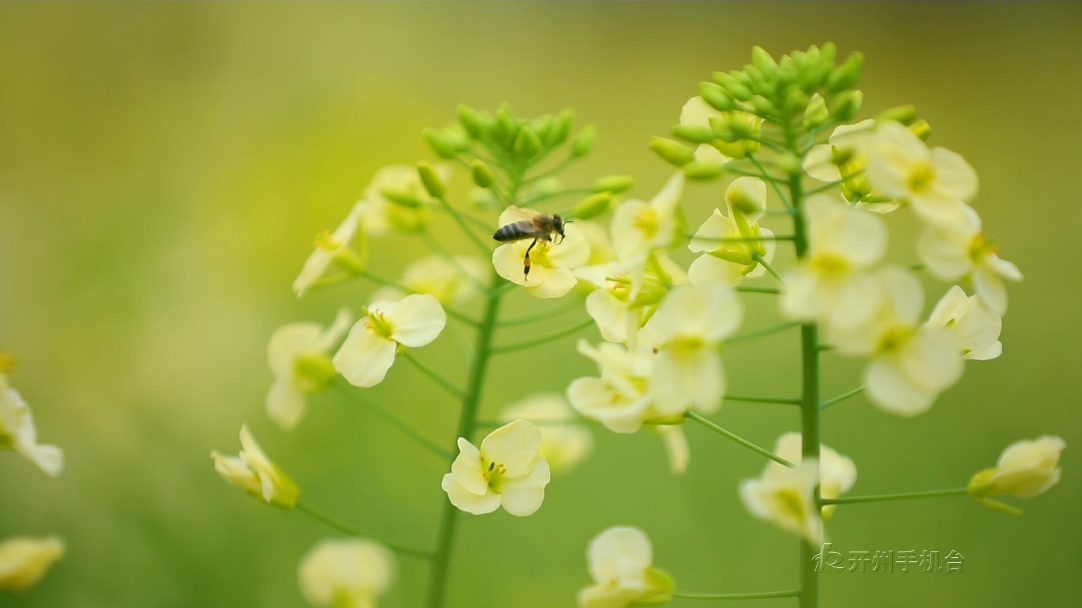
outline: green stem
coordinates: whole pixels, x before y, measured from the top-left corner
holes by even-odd
[[[360,397],[357,393],[357,389],[339,380],[332,382],[331,386],[349,398],[368,407],[407,435],[424,448],[448,461],[454,457],[435,443],[421,434],[406,422],[397,417],[389,410],[373,401]]]
[[[465,393],[419,360],[411,353],[407,350],[404,350],[399,354],[410,362],[419,370],[454,396],[460,399],[464,398]]]
[[[860,496],[832,498],[825,498],[821,500],[821,504],[826,505],[835,505],[880,502],[917,499],[961,495],[967,494],[967,487],[915,492]]]
[[[494,288],[487,296],[484,311],[479,327],[474,357],[470,367],[467,385],[462,401],[462,405],[456,437],[456,445],[451,452],[457,452],[457,438],[462,437],[468,438],[473,435],[484,381],[492,348],[492,340],[495,329],[502,292]],[[442,608],[445,600],[450,561],[458,518],[458,509],[448,501],[444,501],[437,536],[437,542],[427,599],[427,608]],[[493,272],[491,281],[493,286],[498,285],[501,279]]]
[[[591,194],[595,191],[591,188],[575,188],[573,189],[561,190],[547,193],[539,194],[529,199],[524,200],[520,206],[530,206],[546,200],[567,196],[582,194]]]
[[[763,266],[770,274],[780,281],[782,280],[780,273],[759,253],[753,254],[753,259]]]
[[[421,238],[432,251],[446,260],[468,281],[475,287],[482,291],[487,290],[487,286],[470,272],[459,260],[438,242],[428,231],[420,233]]]
[[[501,354],[529,348],[547,343],[573,334],[594,324],[593,318],[590,318],[582,322],[564,329],[558,332],[543,337],[516,343],[500,346],[491,347],[491,353],[496,354]]]
[[[825,409],[835,404],[846,400],[861,393],[865,390],[865,386],[861,386],[822,402],[820,405],[820,409]]]
[[[780,183],[787,183],[783,178],[772,178],[769,182],[777,195],[787,209],[790,210],[794,209],[794,203],[790,198],[786,197],[780,187]],[[752,154],[748,154],[748,159],[752,161],[764,174],[768,173],[764,165]]]
[[[506,327],[531,323],[559,316],[567,312],[581,308],[582,305],[580,300],[572,298],[567,305],[555,307],[551,309],[533,314],[510,318],[511,319],[502,319],[497,323],[501,327]]]
[[[295,509],[339,531],[351,536],[372,538],[399,554],[428,560],[433,558],[432,553],[407,547],[381,539],[376,538],[370,534],[365,533],[339,520],[304,502],[296,502]]]
[[[687,411],[686,417],[699,423],[711,430],[767,458],[785,466],[790,467],[795,466],[791,462],[758,445],[739,436],[709,420],[694,411]]]
[[[780,288],[770,287],[748,286],[736,286],[736,291],[740,292],[753,293],[775,294],[776,295],[781,293]]]
[[[451,214],[455,221],[471,240],[485,256],[491,255],[491,248],[481,241],[479,237],[471,230],[457,210],[452,207],[445,197],[440,196],[438,200],[446,211]]]
[[[801,590],[786,590],[784,591],[756,592],[742,593],[708,593],[674,592],[672,598],[700,600],[730,600],[763,599],[793,597],[800,596]]]
[[[792,398],[756,397],[758,396],[743,396],[726,394],[724,398],[727,401],[748,402],[757,403],[770,403],[794,405],[800,405],[803,403],[802,399]]]
[[[738,334],[724,341],[723,344],[728,345],[783,331],[801,324],[795,321],[790,321],[766,328]]]

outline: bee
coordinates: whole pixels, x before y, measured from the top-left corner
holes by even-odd
[[[572,220],[564,220],[559,214],[553,215],[541,213],[531,209],[512,207],[507,208],[525,218],[502,226],[496,231],[493,237],[496,241],[508,243],[529,239],[534,239],[525,252],[524,261],[524,277],[528,277],[531,267],[530,252],[539,241],[553,242],[553,234],[558,235],[559,239],[554,243],[559,244],[565,237],[565,225]]]

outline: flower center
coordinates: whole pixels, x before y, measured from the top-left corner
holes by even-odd
[[[307,392],[315,392],[324,388],[335,377],[336,373],[331,359],[322,353],[314,352],[299,355],[294,359],[293,374],[295,381]]]
[[[681,357],[689,357],[695,355],[705,347],[705,341],[701,336],[684,334],[676,337],[670,342],[670,348],[674,355]]]
[[[14,371],[17,365],[17,360],[13,353],[5,351],[0,351],[0,375],[7,375]]]
[[[489,488],[494,492],[499,492],[500,487],[506,471],[506,466],[492,461],[486,461],[482,458],[482,468],[483,476],[487,483]]]
[[[908,185],[911,192],[918,193],[927,190],[935,180],[936,174],[935,168],[928,162],[919,162],[910,169],[908,177]]]
[[[390,339],[393,333],[393,326],[390,321],[386,319],[385,313],[375,310],[370,310],[365,322],[365,327],[381,337]]]
[[[882,336],[879,343],[879,352],[884,353],[895,352],[903,347],[914,333],[913,328],[900,326],[891,329]]]
[[[646,208],[639,213],[634,223],[635,227],[649,237],[654,236],[658,231],[660,227],[660,218],[657,212],[651,208]]]
[[[974,263],[978,263],[982,259],[988,255],[997,254],[999,250],[998,242],[994,240],[988,240],[985,234],[982,232],[976,234],[971,241],[968,252],[970,258]]]
[[[784,488],[776,492],[775,497],[780,510],[787,516],[796,520],[802,519],[804,511],[804,498],[796,489],[790,488]]]
[[[835,276],[844,275],[850,270],[851,266],[848,260],[840,255],[830,252],[823,252],[814,256],[811,260],[812,267],[820,274],[830,276]]]
[[[325,231],[317,235],[314,242],[315,247],[324,251],[331,252],[341,248],[345,244],[342,239],[338,238],[331,230],[325,230]]]

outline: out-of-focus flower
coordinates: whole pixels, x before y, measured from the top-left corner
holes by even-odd
[[[801,535],[811,546],[819,547],[823,540],[822,519],[814,503],[814,490],[818,482],[818,462],[812,458],[794,467],[776,471],[768,467],[759,478],[747,479],[740,484],[739,493],[743,503],[750,513],[760,519],[771,522],[780,528]]]
[[[1020,440],[1008,446],[1001,455],[996,467],[984,470],[975,475],[969,483],[969,493],[977,497],[1008,494],[1023,498],[1033,497],[1048,490],[1060,480],[1061,472],[1059,465],[1060,454],[1066,446],[1065,440],[1056,436],[1042,436],[1035,440]]]
[[[649,385],[653,361],[652,354],[643,350],[630,351],[623,346],[611,343],[602,343],[596,348],[581,339],[578,344],[579,352],[595,361],[600,371],[600,377],[590,377],[575,379],[569,386],[567,392],[568,399],[574,409],[585,417],[599,422],[616,433],[631,433],[636,431],[646,422],[658,421],[664,417],[654,408]]]
[[[657,305],[665,296],[669,287],[686,283],[688,278],[684,271],[663,252],[659,251],[648,256],[646,268],[641,273],[641,284],[636,297],[631,297],[633,277],[630,273],[621,274],[622,266],[618,263],[582,268],[576,273],[583,282],[593,284],[599,287],[586,296],[586,311],[596,322],[603,338],[608,341],[627,344],[633,350],[636,346],[636,338],[650,308]]]
[[[416,260],[407,267],[398,283],[412,292],[432,295],[444,305],[459,306],[466,304],[481,293],[477,285],[487,279],[485,261],[475,256],[458,255],[450,259],[440,255],[434,254]],[[409,295],[392,286],[384,286],[371,295],[370,301],[399,300]]]
[[[588,570],[595,584],[580,591],[578,601],[580,608],[626,608],[632,606],[653,606],[667,603],[675,590],[675,583],[670,575],[652,566],[652,546],[647,535],[637,528],[620,526],[607,529],[592,540],[587,550]]]
[[[17,592],[24,591],[38,582],[53,564],[65,554],[65,542],[59,537],[54,536],[43,538],[21,537],[9,538],[0,543],[0,591]]]
[[[690,459],[690,450],[686,435],[681,425],[659,425],[654,427],[661,437],[668,459],[671,473],[682,474],[686,472]]]
[[[307,600],[314,605],[332,608],[377,608],[377,598],[389,589],[396,575],[396,560],[390,551],[378,543],[369,540],[351,538],[322,540],[303,557],[298,569],[298,577],[301,591]]]
[[[761,180],[750,177],[740,177],[731,183],[725,194],[728,216],[718,209],[698,228],[688,247],[691,252],[704,253],[691,264],[688,273],[692,284],[698,287],[722,285],[736,286],[746,277],[762,276],[766,269],[753,258],[757,254],[771,263],[776,247],[776,241],[770,240],[775,234],[768,229],[760,227],[757,222],[765,212],[766,202],[766,184]]]
[[[719,408],[725,389],[725,380],[718,344],[738,329],[743,319],[743,308],[733,292],[728,286],[702,289],[687,285],[672,290],[639,334],[644,344],[657,351],[650,380],[650,389],[655,408],[662,416],[679,416],[692,407],[705,413],[712,413]]]
[[[306,395],[323,390],[336,374],[329,354],[347,330],[353,318],[349,310],[343,308],[338,313],[332,325],[325,329],[317,323],[307,322],[292,323],[282,326],[272,334],[267,350],[268,362],[275,379],[266,397],[265,405],[268,415],[284,429],[293,429],[305,413]]]
[[[430,220],[430,208],[432,201],[421,181],[416,167],[405,165],[391,165],[378,170],[363,194],[363,201],[367,202],[363,211],[363,223],[365,231],[371,236],[380,236],[393,230],[416,231],[425,228]],[[446,165],[436,165],[435,170],[441,181],[445,183],[451,178],[450,168]]]
[[[413,348],[424,346],[435,340],[446,324],[446,314],[436,298],[427,294],[412,294],[397,302],[389,301],[377,301],[368,306],[367,315],[354,324],[344,342],[332,360],[335,369],[352,385],[364,388],[375,386],[381,382],[394,361],[398,345]]]
[[[452,464],[451,472],[444,475],[441,486],[456,507],[471,514],[484,514],[492,512],[501,506],[510,514],[521,517],[531,515],[539,509],[544,499],[544,490],[550,480],[550,466],[540,453],[542,433],[536,426],[524,420],[516,420],[493,431],[483,440],[479,449],[465,438],[459,438],[458,445],[460,452]]]
[[[857,470],[854,462],[849,458],[840,454],[826,445],[820,445],[820,493],[822,498],[837,498],[852,488],[857,478]],[[773,453],[790,462],[799,464],[802,459],[802,437],[800,433],[790,432],[778,438]],[[770,462],[763,476],[786,474],[787,467],[776,462]],[[824,519],[830,519],[837,505],[827,505],[822,507],[822,515]]]
[[[571,469],[588,456],[593,449],[594,443],[593,436],[586,426],[573,420],[574,413],[562,395],[546,393],[529,396],[506,407],[501,414],[501,419],[510,422],[520,418],[536,423],[542,435],[542,441],[539,449],[541,457],[549,464],[553,473],[557,473]]]
[[[590,257],[590,248],[583,235],[574,224],[566,224],[565,229],[566,238],[557,237],[555,241],[526,239],[504,244],[496,248],[492,256],[492,263],[497,273],[507,280],[526,287],[532,295],[542,298],[555,298],[564,296],[575,287],[577,280],[573,270],[587,263]],[[502,212],[499,219],[500,226],[531,219],[537,213],[533,210],[510,206]],[[525,274],[525,256],[529,248],[531,263],[529,274]]]
[[[316,237],[314,250],[307,259],[300,273],[293,283],[293,289],[297,296],[301,297],[316,283],[327,276],[327,271],[335,264],[342,266],[344,271],[354,273],[362,271],[367,263],[368,255],[367,241],[364,232],[359,230],[362,217],[368,205],[364,200],[356,204],[339,227],[332,232],[327,230]]]
[[[240,433],[242,449],[237,457],[227,457],[214,450],[210,455],[214,459],[216,471],[229,483],[268,503],[287,508],[293,508],[296,504],[300,491],[294,481],[274,463],[270,461],[255,440],[246,426],[242,426]]]
[[[868,152],[875,140],[876,120],[868,119],[854,124],[838,126],[829,138],[829,143],[814,145],[805,157],[803,166],[807,174],[815,179],[825,182],[838,182],[845,178],[840,185],[843,194],[847,200],[856,201],[856,207],[882,214],[892,212],[900,206],[898,202],[878,201],[873,203],[859,202],[877,194],[872,191],[871,185],[866,173]]]
[[[965,221],[967,203],[975,197],[978,189],[978,178],[972,167],[957,153],[941,148],[930,149],[914,133],[899,123],[887,121],[878,126],[875,139],[868,153],[868,175],[873,189],[895,199],[907,201],[919,217],[932,224],[947,227],[955,226]]]
[[[737,125],[743,130],[755,137],[761,133],[762,119],[754,114],[738,110],[720,111],[712,107],[701,97],[690,98],[682,108],[679,125],[709,127],[717,131],[719,127],[731,131],[730,123]],[[733,159],[745,158],[749,152],[753,153],[759,150],[760,144],[753,139],[740,139],[736,141],[728,142],[718,138],[707,144],[700,144],[695,153],[696,160],[724,164]]]
[[[0,352],[0,450],[11,449],[35,465],[50,477],[58,477],[64,468],[63,452],[58,446],[38,444],[37,432],[30,407],[23,399],[20,393],[11,386],[6,374],[12,370],[14,363],[13,357]]]
[[[967,296],[961,287],[953,286],[937,303],[928,321],[929,325],[946,328],[954,334],[962,349],[962,356],[967,359],[978,360],[989,360],[999,357],[1002,351],[1002,345],[999,338],[1002,327],[1002,318],[988,307],[978,296]]]
[[[626,200],[616,208],[610,228],[611,237],[617,257],[622,261],[626,261],[643,258],[654,250],[671,246],[678,238],[682,223],[678,216],[678,204],[682,195],[685,181],[683,174],[677,171],[650,203],[635,199]]]
[[[998,254],[998,243],[987,239],[981,229],[981,220],[974,210],[967,207],[963,220],[948,228],[930,227],[919,239],[917,245],[918,255],[932,273],[943,280],[952,281],[968,276],[972,277],[977,294],[993,311],[1002,316],[1007,310],[1007,294],[1005,280],[1020,282],[1023,277],[1016,265],[1000,258]]]

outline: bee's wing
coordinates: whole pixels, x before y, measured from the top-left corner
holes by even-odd
[[[541,213],[533,209],[517,207],[512,205],[503,210],[499,218],[498,223],[500,227],[520,221],[532,222],[533,219]]]

